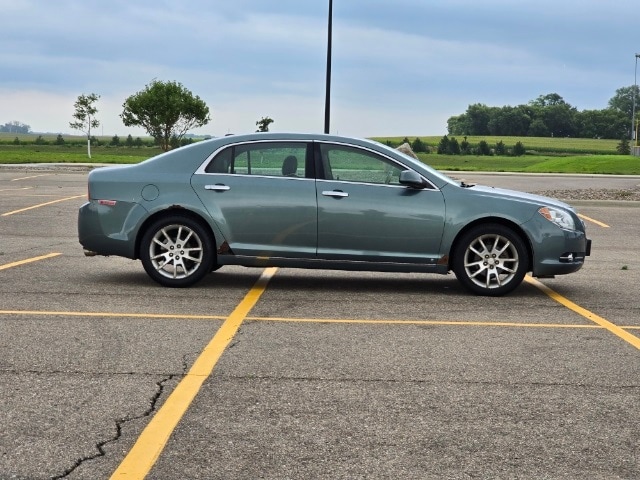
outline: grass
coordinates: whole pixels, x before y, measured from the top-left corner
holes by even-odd
[[[640,157],[635,157],[628,155],[597,155],[557,156],[527,155],[520,157],[476,156],[455,156],[432,154],[418,154],[419,158],[424,162],[439,170],[460,171],[484,171],[507,172],[542,173],[567,173],[640,175]]]
[[[123,164],[138,163],[146,159],[161,153],[161,149],[157,147],[91,147],[92,159],[88,158],[86,145],[80,146],[27,145],[16,146],[12,145],[0,145],[0,164],[54,163],[108,163]]]

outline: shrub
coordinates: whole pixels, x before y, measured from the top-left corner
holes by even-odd
[[[618,144],[616,148],[616,150],[619,154],[624,155],[629,155],[631,152],[629,141],[627,138],[622,138]]]
[[[449,143],[450,141],[447,135],[444,135],[440,141],[437,147],[437,153],[440,154],[448,154],[449,150]]]
[[[492,154],[491,150],[488,144],[485,140],[481,140],[478,144],[477,150],[476,150],[478,155],[485,156],[491,156]]]
[[[410,144],[413,151],[417,153],[421,152],[422,153],[428,153],[429,149],[428,148],[420,138],[417,138]]]
[[[449,144],[448,153],[452,155],[459,155],[461,152],[460,146],[458,140],[454,137],[452,137],[449,142]]]
[[[521,156],[525,154],[525,148],[522,142],[518,141],[515,145],[513,149],[513,155],[516,156]]]

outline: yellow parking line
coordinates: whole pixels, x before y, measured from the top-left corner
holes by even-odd
[[[535,286],[556,301],[571,310],[601,326],[630,344],[640,350],[640,339],[626,331],[624,329],[578,305],[559,294],[537,280],[527,275],[524,280]]]
[[[48,174],[41,174],[29,176],[18,178],[11,179],[10,181],[18,181],[23,180],[40,177],[45,176],[49,176],[53,174],[49,173],[46,173]]]
[[[4,217],[30,210],[57,203],[69,200],[74,199],[85,197],[84,193],[83,195],[79,195],[55,200],[32,206],[13,211],[8,212],[1,215],[0,216]]]
[[[161,453],[175,428],[195,397],[204,382],[212,372],[218,360],[235,335],[243,321],[266,289],[268,282],[276,274],[277,268],[267,268],[262,274],[254,286],[222,325],[213,338],[196,360],[187,374],[177,386],[148,424],[132,448],[113,474],[111,478],[143,479],[153,466]]]
[[[17,191],[24,190],[33,189],[33,187],[21,187],[17,188],[1,189],[0,188],[0,192],[11,191]]]
[[[3,265],[0,265],[0,270],[2,270],[34,262],[54,257],[61,255],[61,253],[52,253],[45,255],[31,258]]]
[[[86,312],[64,311],[41,311],[19,310],[0,310],[0,314],[5,315],[21,315],[44,316],[60,316],[83,317],[125,318],[142,318],[165,319],[207,320],[224,320],[228,317],[223,316],[203,315],[167,314],[139,313],[124,313],[102,312]]]
[[[462,321],[450,320],[405,320],[383,319],[376,320],[358,319],[299,318],[287,317],[255,317],[247,316],[244,320],[251,321],[274,322],[305,323],[365,324],[386,325],[429,325],[452,326],[473,326],[539,328],[584,329],[603,329],[603,326],[592,324],[559,324],[537,323]],[[229,317],[219,315],[136,313],[92,312],[62,311],[12,310],[0,310],[0,315],[58,316],[79,317],[126,318],[170,319],[181,320],[224,320]],[[640,326],[620,326],[625,330],[640,330]]]
[[[578,214],[579,217],[583,219],[593,223],[601,227],[606,228],[610,228],[610,226],[597,220],[591,218],[587,216],[580,214]]]
[[[596,325],[586,324],[559,324],[537,323],[497,322],[452,321],[440,320],[391,320],[387,319],[377,320],[349,319],[320,319],[298,318],[272,317],[247,317],[246,320],[251,321],[280,322],[303,323],[324,323],[347,324],[406,325],[430,325],[453,326],[489,326],[512,327],[541,328],[602,328]]]

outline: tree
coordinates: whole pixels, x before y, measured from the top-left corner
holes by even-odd
[[[65,143],[65,141],[62,135],[60,134],[58,134],[55,143],[55,145],[64,145]]]
[[[487,124],[490,134],[496,136],[525,136],[530,126],[531,120],[526,110],[523,106],[514,107],[508,106],[491,110],[491,117]]]
[[[255,123],[258,127],[257,133],[258,132],[268,132],[269,130],[269,125],[275,121],[269,117],[261,117],[263,118]]]
[[[468,134],[469,129],[467,125],[468,123],[468,119],[466,114],[460,114],[462,115],[454,116],[450,117],[447,121],[447,128],[448,134],[453,135],[464,135]]]
[[[171,138],[175,136],[179,141],[189,129],[203,126],[210,122],[209,109],[204,101],[194,95],[179,82],[165,82],[154,80],[144,89],[127,98],[123,105],[124,110],[120,116],[125,126],[141,126],[159,143],[163,151],[168,151],[171,145]]]
[[[91,144],[91,129],[98,127],[100,123],[95,117],[97,113],[97,109],[94,105],[101,96],[92,93],[88,95],[80,95],[74,105],[75,111],[73,115],[74,121],[69,123],[69,125],[72,129],[79,130],[85,133],[87,137],[87,148],[88,158],[91,158],[91,152],[90,148]]]
[[[632,86],[622,87],[616,90],[615,94],[608,102],[608,107],[623,112],[628,118],[628,122],[631,123],[633,107],[633,93],[635,88],[635,95],[636,115],[638,115],[638,110],[640,107],[640,87],[636,85]]]
[[[578,130],[578,136],[582,138],[596,138],[619,139],[628,134],[629,130],[629,122],[625,113],[616,109],[609,108],[602,110],[583,110],[576,115],[576,122]]]
[[[466,126],[468,130],[463,132],[464,134],[481,136],[490,134],[488,127],[488,123],[491,117],[490,109],[492,108],[482,104],[475,104],[469,106],[466,113]]]
[[[537,137],[546,137],[550,136],[550,132],[544,121],[540,118],[536,118],[531,122],[528,133],[528,136]]]
[[[111,140],[110,144],[108,145],[115,146],[117,146],[116,147],[120,145],[120,139],[118,135],[114,135]]]

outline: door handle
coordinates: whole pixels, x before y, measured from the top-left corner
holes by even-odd
[[[230,190],[230,187],[226,185],[220,184],[216,184],[214,185],[205,185],[205,187],[203,187],[207,190],[220,191],[226,191]]]
[[[322,195],[341,198],[348,197],[349,195],[348,193],[338,190],[335,190],[331,191],[322,191]]]

